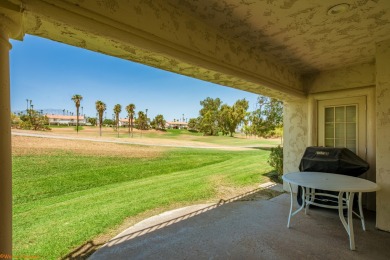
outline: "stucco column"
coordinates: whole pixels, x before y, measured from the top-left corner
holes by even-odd
[[[390,159],[389,161],[390,155],[390,40],[377,43],[376,54],[376,127],[377,131],[376,135],[377,139],[376,146],[376,182],[380,185],[381,190],[377,192],[377,220],[376,224],[379,229],[390,231]]]
[[[10,93],[9,64],[9,52],[11,45],[9,42],[9,25],[11,22],[5,16],[0,16],[0,254],[7,254],[11,255],[12,251],[12,175],[11,152],[11,142]]]
[[[309,103],[308,99],[300,99],[302,100],[284,102],[284,112],[283,110],[284,118],[284,124],[283,159],[283,169],[284,173],[299,171],[298,167],[303,154],[308,144],[308,120],[309,112],[308,114]],[[284,190],[289,191],[288,186],[284,182]]]

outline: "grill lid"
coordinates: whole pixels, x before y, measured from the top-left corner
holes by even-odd
[[[300,163],[299,167],[300,171],[305,171],[326,172],[347,175],[356,177],[366,172],[369,168],[369,164],[347,148],[316,147],[307,147],[303,156]]]

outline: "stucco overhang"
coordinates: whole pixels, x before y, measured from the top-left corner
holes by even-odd
[[[99,52],[224,85],[287,100],[305,97],[308,91],[304,86],[302,78],[326,70],[330,70],[360,64],[373,63],[375,58],[375,43],[384,39],[390,35],[390,0],[343,0],[351,5],[347,12],[333,16],[327,14],[328,8],[341,1],[337,0],[324,1],[320,0],[274,0],[260,1],[238,0],[175,0],[157,1],[135,0],[131,1],[119,0],[4,0],[5,2],[20,3],[24,12],[24,29],[26,33],[36,35]]]

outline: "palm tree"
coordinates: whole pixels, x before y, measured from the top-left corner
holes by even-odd
[[[131,130],[131,135],[133,138],[133,120],[135,112],[135,108],[136,108],[134,104],[129,104],[126,108],[128,114],[129,124],[129,137],[130,135],[130,128]]]
[[[102,134],[102,126],[103,118],[103,114],[106,109],[106,104],[99,100],[95,102],[97,113],[98,111],[99,121],[99,131],[101,137]]]
[[[145,113],[143,111],[139,111],[138,114],[138,127],[141,131],[141,138],[142,136],[142,130],[145,129],[146,129],[147,123],[146,124],[147,120]]]
[[[121,105],[120,104],[116,104],[114,107],[113,112],[114,110],[116,122],[116,126],[118,134],[118,139],[119,137],[119,115],[122,109]]]

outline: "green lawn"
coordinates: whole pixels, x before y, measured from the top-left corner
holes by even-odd
[[[186,130],[176,129],[167,129],[163,131],[159,131],[164,134],[162,135],[160,135],[152,133],[148,133],[148,131],[146,131],[146,136],[149,137],[159,137],[170,138],[174,138],[185,135],[188,136],[203,136],[203,134],[198,132]]]
[[[242,186],[268,181],[268,177],[262,176],[271,170],[266,161],[270,152],[261,150],[247,151],[224,151],[193,149],[169,149],[158,158],[144,159],[76,155],[69,152],[59,152],[48,155],[26,155],[13,157],[13,231],[14,255],[38,256],[42,259],[55,259],[65,255],[81,244],[120,225],[126,218],[153,209],[176,204],[186,205],[216,198],[216,178],[224,180],[225,185]]]

